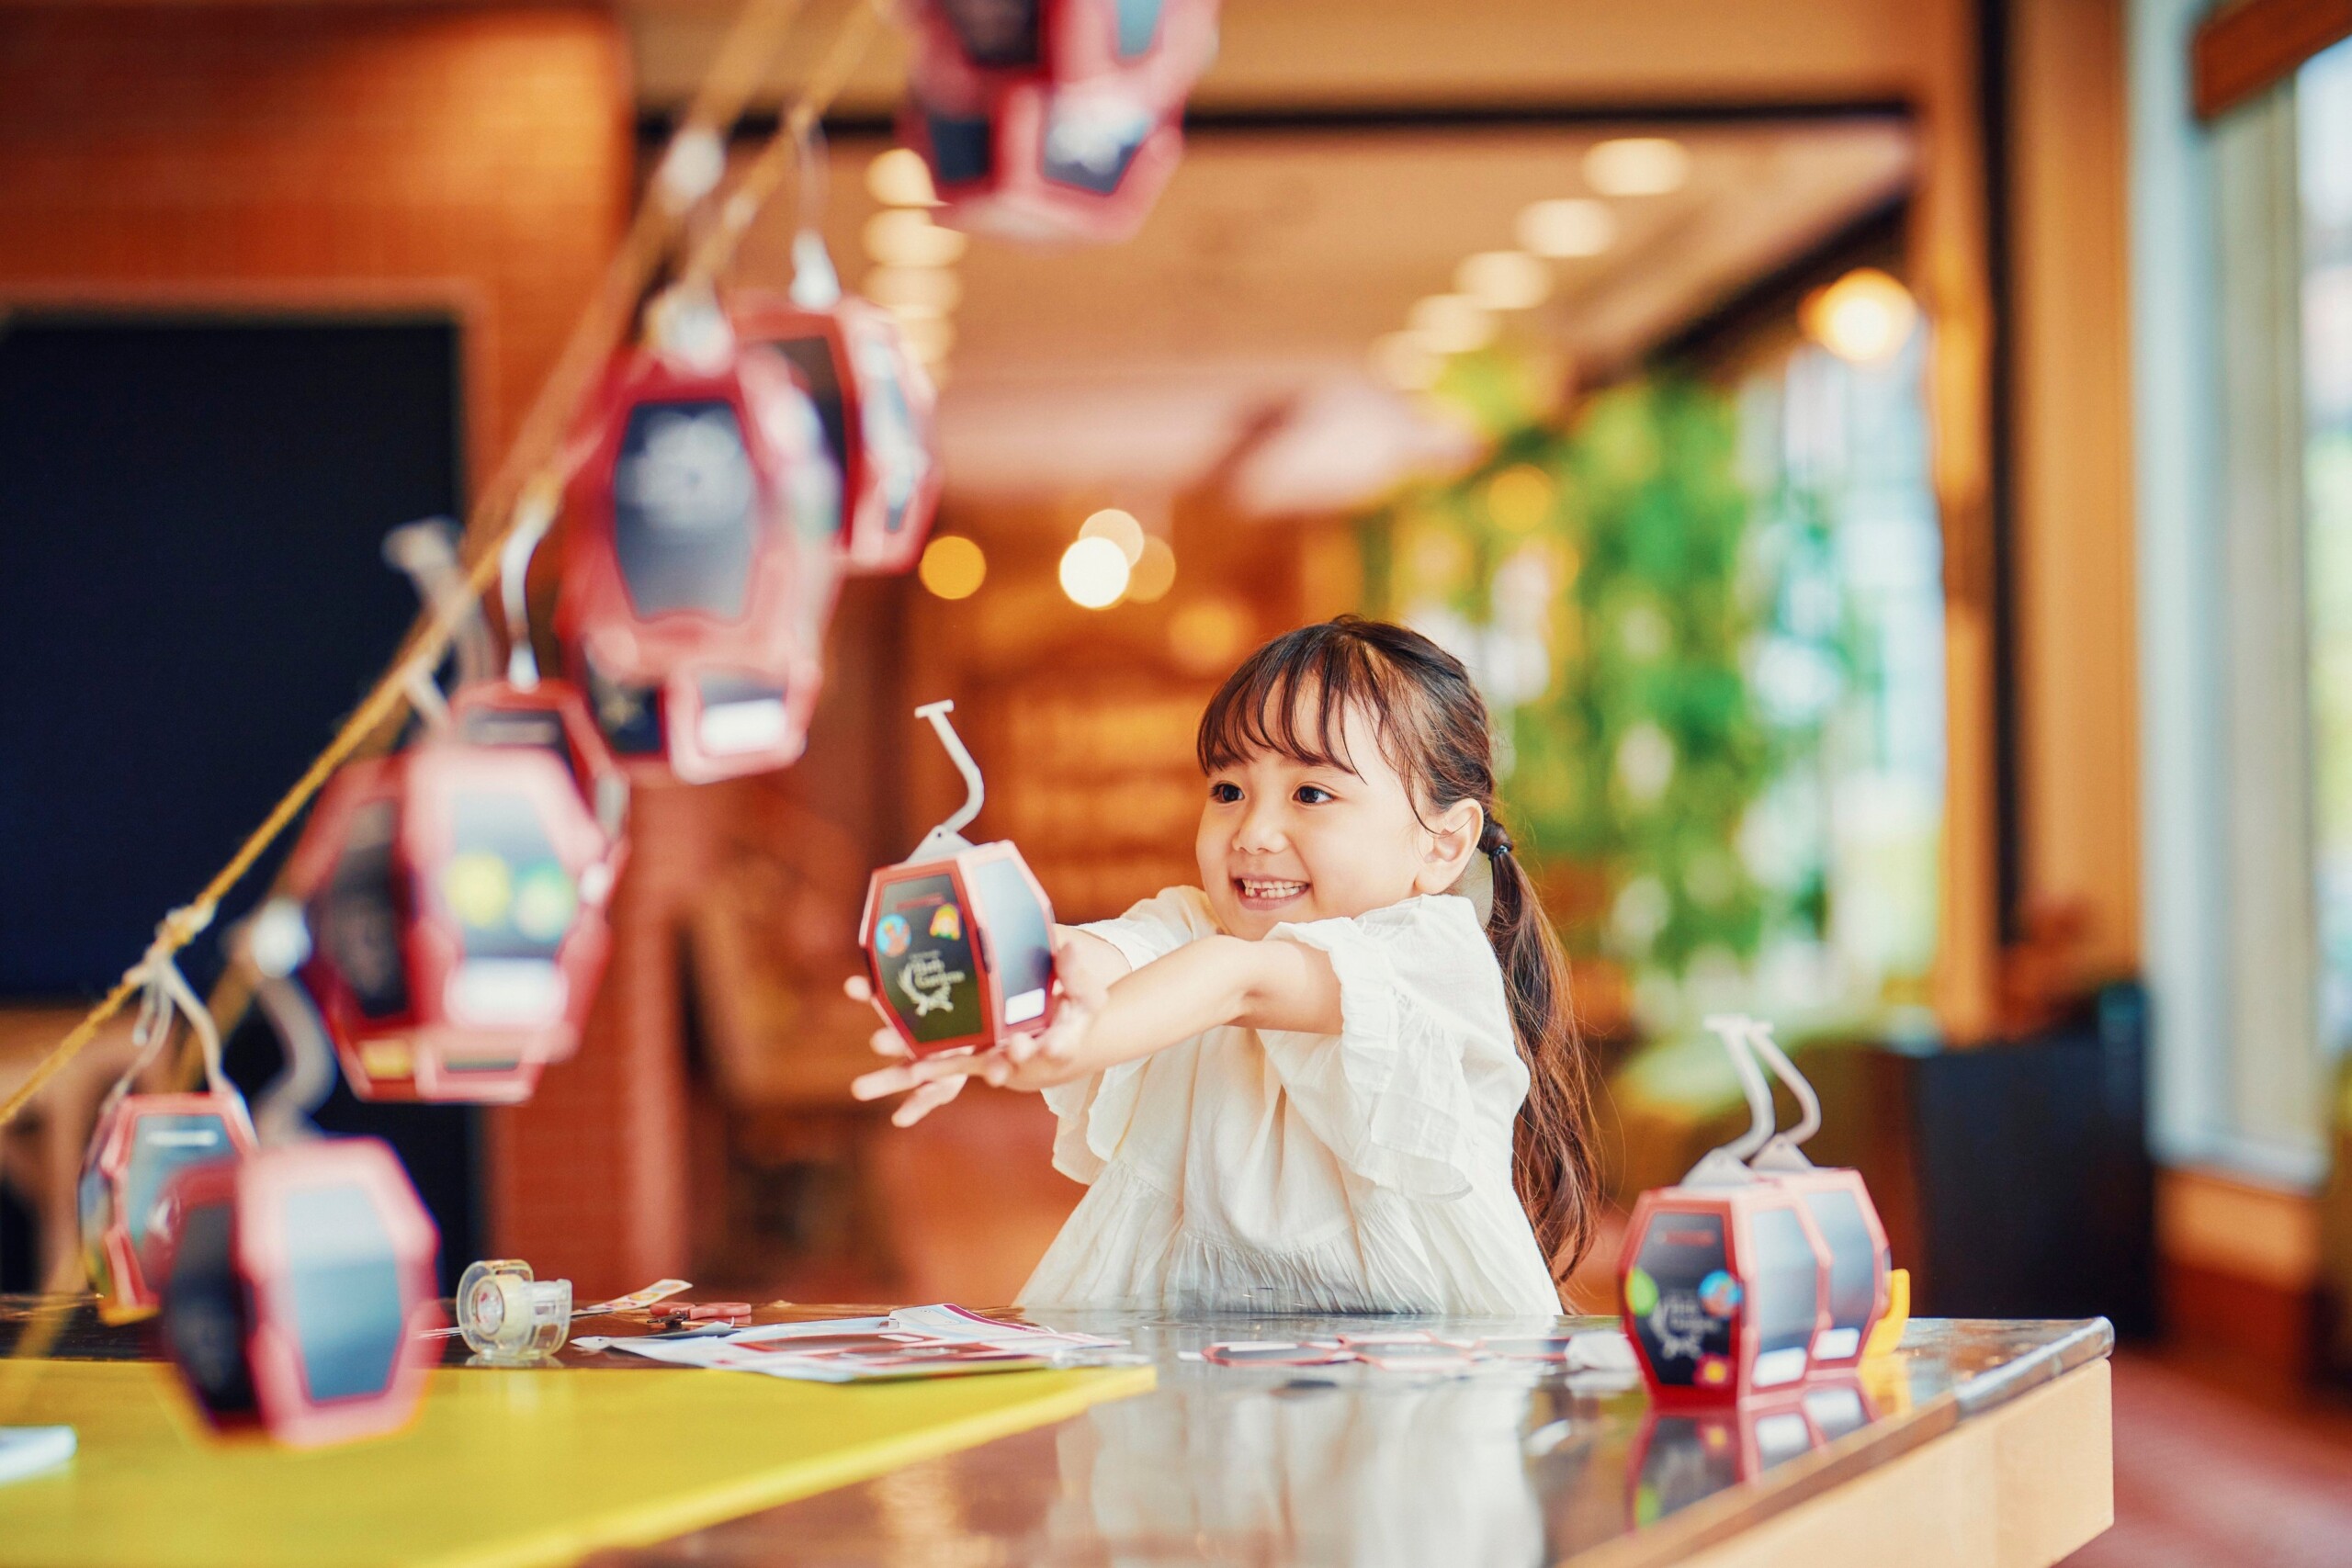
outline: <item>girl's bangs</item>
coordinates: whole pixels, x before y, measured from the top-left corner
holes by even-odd
[[[1203,715],[1195,750],[1204,773],[1238,765],[1255,754],[1272,752],[1309,766],[1335,766],[1357,773],[1344,743],[1344,722],[1351,705],[1361,703],[1374,716],[1382,711],[1376,697],[1377,679],[1366,651],[1328,626],[1310,626],[1279,638],[1258,650],[1221,687]]]

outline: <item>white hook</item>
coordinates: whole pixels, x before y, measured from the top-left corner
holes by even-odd
[[[1739,1077],[1752,1117],[1747,1132],[1715,1152],[1744,1161],[1773,1137],[1777,1118],[1770,1089],[1749,1046],[1750,1020],[1743,1015],[1711,1015],[1703,1021],[1703,1027],[1719,1036]]]
[[[799,127],[795,136],[800,187],[797,192],[798,224],[791,250],[793,274],[787,294],[794,303],[809,310],[830,310],[840,301],[843,290],[821,233],[821,217],[827,196],[824,136],[820,126],[812,116]]]
[[[507,678],[518,690],[535,689],[540,676],[531,637],[526,592],[528,567],[537,548],[558,516],[558,491],[552,483],[542,479],[526,486],[517,502],[513,526],[502,551],[500,589],[509,641]]]
[[[953,701],[942,700],[916,707],[915,716],[929,720],[967,785],[967,798],[959,809],[932,829],[918,847],[914,858],[921,859],[968,846],[960,832],[979,812],[985,801],[984,781],[978,768],[946,716],[954,710]]]
[[[1750,1163],[1770,1166],[1807,1166],[1811,1163],[1799,1150],[1818,1131],[1822,1121],[1820,1100],[1813,1087],[1773,1038],[1772,1025],[1765,1021],[1748,1018],[1747,1034],[1749,1043],[1791,1091],[1801,1110],[1797,1126],[1773,1135]]]
[[[387,534],[382,553],[386,561],[410,577],[424,606],[450,624],[460,684],[489,678],[495,669],[489,632],[480,604],[469,595],[458,553],[456,526],[447,518],[431,518],[402,525]]]
[[[313,1002],[293,974],[310,956],[311,942],[301,908],[293,898],[278,897],[268,900],[244,926],[240,945],[255,976],[254,995],[279,1035],[286,1066],[262,1093],[254,1119],[257,1138],[268,1147],[317,1135],[309,1117],[333,1090],[336,1071],[333,1051]]]

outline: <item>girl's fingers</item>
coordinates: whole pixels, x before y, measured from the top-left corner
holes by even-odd
[[[911,1055],[910,1050],[894,1029],[885,1026],[876,1029],[869,1038],[870,1046],[876,1054],[887,1057],[906,1058]]]
[[[891,1115],[893,1125],[902,1128],[912,1126],[933,1111],[952,1100],[960,1093],[967,1079],[960,1076],[924,1084],[910,1094]]]
[[[845,995],[854,1001],[868,1002],[875,999],[869,977],[862,974],[854,974],[844,979],[842,989]]]

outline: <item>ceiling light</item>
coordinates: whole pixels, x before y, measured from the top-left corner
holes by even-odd
[[[874,214],[864,226],[863,236],[867,254],[880,265],[901,267],[933,267],[949,265],[961,257],[969,243],[962,232],[935,224],[925,211],[910,209],[891,209]]]
[[[1856,364],[1878,363],[1892,357],[1909,339],[1918,314],[1917,304],[1904,285],[1883,270],[1857,267],[1809,298],[1800,310],[1801,322],[1808,334],[1837,356]]]
[[[1551,293],[1553,281],[1550,269],[1541,259],[1522,250],[1482,252],[1465,258],[1455,271],[1455,288],[1487,309],[1493,310],[1523,310],[1542,303]]]
[[[1131,570],[1126,556],[1113,540],[1100,537],[1082,537],[1074,541],[1062,554],[1058,570],[1058,580],[1066,595],[1074,603],[1087,609],[1105,609],[1118,601],[1128,586]]]
[[[1661,195],[1681,188],[1689,176],[1690,154],[1680,143],[1666,137],[1618,138],[1596,143],[1587,151],[1582,164],[1586,180],[1596,192],[1607,196],[1626,197]]]
[[[961,536],[943,535],[933,537],[925,547],[918,567],[918,576],[924,588],[942,599],[953,601],[969,597],[983,584],[987,570],[986,556],[977,542]]]
[[[1136,603],[1152,604],[1163,598],[1172,587],[1176,575],[1176,558],[1171,546],[1163,538],[1153,536],[1146,539],[1139,558],[1134,563],[1126,596]]]
[[[1371,360],[1375,373],[1386,383],[1401,390],[1415,391],[1425,390],[1435,385],[1443,368],[1443,359],[1419,333],[1401,332],[1385,334],[1372,344]]]
[[[916,314],[940,315],[953,310],[961,299],[961,286],[955,273],[941,268],[895,266],[876,268],[865,276],[860,291],[876,303],[894,310],[911,310]]]
[[[1095,512],[1085,520],[1079,532],[1081,538],[1105,538],[1115,544],[1131,568],[1141,558],[1145,551],[1147,536],[1139,523],[1130,513],[1114,508]]]
[[[922,155],[911,149],[899,146],[878,154],[868,164],[865,175],[866,190],[878,202],[888,207],[927,208],[937,204],[930,171]]]
[[[1498,326],[1492,314],[1476,300],[1459,293],[1427,297],[1414,305],[1408,321],[1431,349],[1446,354],[1466,353],[1483,347],[1494,338]]]
[[[1588,257],[1606,252],[1616,240],[1618,226],[1614,214],[1604,203],[1587,197],[1540,200],[1521,211],[1515,230],[1521,243],[1536,255],[1558,259]]]

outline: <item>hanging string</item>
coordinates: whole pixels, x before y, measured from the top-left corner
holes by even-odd
[[[827,51],[761,152],[736,179],[720,206],[716,221],[692,251],[681,276],[681,291],[706,289],[727,270],[755,218],[802,159],[803,151],[823,114],[845,85],[874,39],[887,0],[854,0]],[[804,209],[802,226],[810,220]]]
[[[503,547],[518,524],[562,487],[568,465],[561,445],[596,374],[631,326],[645,291],[689,211],[718,184],[725,167],[725,131],[735,124],[804,0],[748,0],[718,50],[600,283],[503,457],[469,513],[465,609],[445,603],[423,615],[393,661],[310,765],[193,900],[165,918],[154,943],[0,1104],[0,1128],[8,1124],[148,982],[150,960],[182,951],[209,923],[215,909],[340,767],[408,705],[413,682],[431,679],[465,618],[498,580]],[[786,122],[813,123],[838,93],[872,35],[876,17],[871,0],[859,0]],[[726,205],[740,217],[724,249],[696,248],[725,261],[782,171],[760,187],[740,183]],[[792,140],[779,130],[788,164]]]

